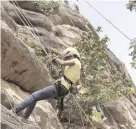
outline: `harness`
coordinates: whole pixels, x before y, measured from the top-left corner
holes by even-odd
[[[67,90],[65,86],[61,84],[61,81],[57,81],[55,84],[58,92],[58,96],[54,98],[56,99],[60,99],[65,97],[70,91],[72,87],[73,84],[64,74],[63,77],[67,83],[69,83],[71,86],[69,90],[68,89]]]
[[[73,84],[64,74],[63,76],[66,82],[68,82],[71,86],[71,88]]]

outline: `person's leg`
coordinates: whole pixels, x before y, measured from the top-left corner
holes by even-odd
[[[36,104],[36,101],[35,103],[26,108],[23,114],[24,119],[25,118],[28,118],[32,112]]]
[[[32,109],[28,109],[30,108],[26,109],[31,112],[32,112],[33,109],[34,109],[33,104],[35,106],[37,101],[46,99],[53,98],[57,96],[58,92],[55,86],[53,85],[51,86],[49,86],[41,90],[35,92],[22,102],[21,103],[16,105],[15,108],[14,107],[16,113],[17,113],[23,110],[28,107],[32,108]],[[27,112],[28,114],[30,113],[28,112]]]
[[[19,104],[16,104],[13,110],[16,114],[18,113],[29,106],[33,105],[37,102],[36,101],[31,94],[30,96],[23,101]]]
[[[53,86],[49,86],[41,90],[37,91],[33,93],[32,94],[33,98],[37,101],[51,98],[55,98],[58,94],[58,90],[57,90],[55,85],[51,85]]]
[[[33,93],[32,94],[33,98],[37,101],[46,99],[51,98],[53,98],[57,96],[58,91],[57,91],[55,86],[53,85],[54,86],[50,86],[43,89],[35,92]],[[25,112],[24,113],[24,117],[27,118],[29,117],[33,110],[36,104],[37,103],[33,103],[33,104],[26,108]]]
[[[63,99],[65,98],[61,98],[61,99],[57,101],[57,115],[60,119],[61,118],[61,114],[64,109]]]

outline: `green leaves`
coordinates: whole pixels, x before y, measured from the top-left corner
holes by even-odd
[[[134,41],[130,43],[130,48],[129,48],[131,51],[132,52],[128,55],[132,56],[132,60],[131,65],[135,70],[136,68],[136,38],[131,41]]]
[[[107,62],[108,57],[107,44],[110,40],[106,34],[101,40],[99,37],[97,34],[98,33],[91,32],[87,32],[89,33],[83,33],[80,40],[76,43],[74,47],[76,47],[79,52],[80,52],[81,56],[82,70],[81,77],[81,81],[84,85],[84,87],[81,91],[82,96],[82,100],[87,101],[89,101],[93,99],[99,99],[103,101],[109,101],[118,98],[124,94],[126,93],[126,88],[129,86],[131,86],[128,80],[124,80],[129,83],[124,83],[124,81],[123,74],[119,72],[116,70],[114,74],[109,73],[109,72],[111,69],[111,67],[109,67],[109,62]]]
[[[136,1],[131,1],[133,0],[129,1],[129,3],[125,6],[127,6],[127,10],[128,9],[131,11],[135,10],[136,12]]]
[[[103,32],[102,29],[102,27],[98,26],[96,30],[97,33],[102,32]]]
[[[56,11],[58,10],[60,5],[59,2],[55,1],[47,1],[43,0],[45,1],[37,1],[35,2],[35,6],[37,10],[43,13],[47,16],[51,13],[51,12]]]

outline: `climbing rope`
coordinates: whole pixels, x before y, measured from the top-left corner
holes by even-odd
[[[3,90],[10,105],[12,109],[10,110],[13,110],[13,114],[14,113],[16,118],[19,122],[21,128],[23,129],[23,124],[19,119],[16,113],[15,112],[14,107],[11,102],[11,101],[8,96],[6,90],[5,91],[4,87],[2,87]],[[15,5],[13,6],[12,4],[12,7],[14,11],[20,19],[25,26],[27,26],[28,23],[28,27],[29,26],[30,26],[28,22],[26,21],[28,20],[24,20],[27,22],[27,24],[26,24],[23,19],[22,19],[18,13],[19,12],[21,13],[18,9],[18,12],[16,10],[14,7],[15,6],[16,8],[16,6],[13,1],[11,2]],[[4,75],[7,71],[8,70],[10,69],[10,65],[9,68],[3,73]],[[13,30],[10,31],[14,34]],[[22,15],[21,15],[22,17],[24,16]],[[47,52],[46,53],[48,56]],[[33,36],[34,36],[34,35],[33,34]]]
[[[83,129],[85,129],[84,122],[81,110],[80,110],[79,106],[75,105],[77,106],[79,111],[79,115],[81,119]],[[68,107],[69,120],[69,124],[72,116],[70,113],[70,109],[69,108],[71,107]],[[74,102],[74,100],[72,95],[70,94],[71,97],[68,99],[66,103],[68,103],[68,100],[71,99],[73,100],[71,100],[73,104]]]
[[[93,126],[94,129],[94,127],[92,123],[82,108],[76,99],[73,95],[74,94],[70,94],[74,97],[73,98],[77,104],[79,108],[80,112],[82,111],[86,117],[87,119],[88,121],[89,119],[89,123]],[[68,17],[73,25],[75,27],[76,27],[74,23],[68,14],[67,12]],[[110,114],[110,115],[115,122],[116,122],[112,115]],[[83,122],[83,120],[81,116],[82,124]],[[106,110],[109,112],[107,113],[111,113],[108,111],[107,107]],[[89,27],[88,29],[91,31]],[[106,125],[105,121],[104,124]],[[81,24],[83,25],[82,22]],[[131,40],[130,39],[130,41],[131,41]],[[83,125],[84,125],[85,124],[83,124]]]
[[[84,1],[93,9],[101,16],[108,22],[118,31],[131,42],[134,43],[134,41],[132,40],[123,32],[116,26],[108,19],[101,13],[93,6],[86,0]]]
[[[79,116],[80,115],[83,128],[85,129],[85,126],[83,118],[82,113],[78,105],[79,112]],[[72,99],[73,104],[75,102],[73,101],[74,99]],[[73,96],[71,97],[73,98]]]
[[[112,119],[116,125],[117,125],[118,129],[120,129],[119,125],[117,123],[109,111],[105,105],[104,106],[105,108]]]
[[[39,40],[39,42],[43,46],[40,40],[40,38],[39,37],[41,36],[39,35],[28,18],[25,16],[24,12],[22,10],[18,4],[18,3],[15,4],[14,1],[12,0],[12,2],[14,6],[12,6],[12,7],[15,13],[17,14],[18,17],[19,17],[19,19],[21,20],[23,24],[26,26],[29,26],[31,28],[36,31],[33,31],[32,36],[35,36]],[[48,57],[48,59],[50,59],[50,57],[48,53],[45,49],[43,49],[46,54],[46,56]],[[52,52],[46,47],[50,54]],[[27,23],[26,25],[24,21],[25,20]],[[42,41],[44,42],[42,38]],[[37,35],[39,36],[38,38]],[[16,10],[18,10],[18,12]],[[19,13],[21,14],[19,15]],[[21,18],[21,16],[23,17]],[[16,9],[15,9],[16,6]],[[20,12],[18,13],[18,12]],[[22,19],[22,18],[24,18]],[[19,8],[20,8],[20,9]],[[21,10],[21,11],[20,11]],[[21,15],[21,16],[20,16]]]
[[[34,27],[30,21],[25,15],[25,13],[24,13],[22,8],[20,7],[16,1],[15,2],[17,7],[21,9],[19,10],[18,8],[18,10],[25,20],[25,22],[26,20],[29,26],[30,27],[34,30],[34,32],[33,30],[34,34],[37,38],[38,40],[39,38],[39,41],[41,44],[43,46],[41,42],[42,41],[43,42],[45,41],[41,38],[40,40],[40,35],[39,34]],[[43,49],[46,54],[48,57],[49,58],[47,51],[46,51]],[[46,47],[50,54],[52,52]],[[58,30],[59,35],[61,36],[59,32]],[[15,4],[14,3],[14,5],[15,5]],[[20,10],[21,10],[21,11],[20,12]]]
[[[42,46],[42,44],[39,37],[41,36],[37,32],[30,21],[25,15],[23,11],[23,9],[21,9],[21,8],[15,0],[16,4],[14,4],[13,0],[12,1],[13,4],[14,4],[15,7],[17,8],[18,12],[21,14],[22,17],[23,17],[23,19],[17,14],[17,11],[14,9],[15,12],[15,11],[19,18],[21,19],[21,21],[23,21],[23,19],[26,21],[29,27],[31,27],[34,30],[33,32],[34,33],[34,35],[37,35],[36,37],[38,38],[40,43],[41,43]],[[60,35],[61,38],[63,39],[62,36],[59,31],[57,30],[57,33]],[[49,59],[50,58],[48,54],[47,51],[44,50]],[[52,52],[46,47],[50,54]],[[44,42],[44,40],[41,38],[41,40]],[[22,23],[27,26],[24,22]],[[65,41],[62,41],[67,44]],[[39,36],[39,37],[37,37],[37,36]],[[16,7],[16,6],[18,6]],[[18,7],[18,8],[17,7]],[[20,8],[20,9],[19,9]],[[20,11],[21,10],[21,11]]]
[[[37,33],[37,32],[30,21],[25,15],[22,8],[20,7],[16,1],[15,2],[17,7],[19,7],[21,11],[20,12],[18,8],[18,10],[28,24],[30,26],[35,30],[34,33],[34,34],[39,36],[39,38],[38,36],[39,40],[40,42],[40,37],[39,39],[40,35]],[[63,38],[59,31],[57,29],[57,32],[62,39],[63,39]],[[51,51],[47,48],[50,53]],[[45,41],[41,38],[43,42]],[[67,44],[64,40],[63,42]],[[55,22],[53,19],[53,18],[51,19]],[[46,53],[48,56],[47,52]],[[21,14],[21,12],[22,12],[22,13]],[[52,15],[51,16],[52,18]]]
[[[78,106],[80,114],[82,124],[84,129],[85,129],[85,126],[83,118],[82,113],[79,107],[80,106]]]
[[[21,11],[18,9],[18,12],[20,12],[21,16],[23,17],[23,19],[19,15],[16,10],[13,8],[17,15],[18,15],[18,17],[21,19],[22,23],[27,26],[25,23],[26,22],[28,24],[28,26],[31,26],[33,28],[33,30],[35,30],[35,31],[33,31],[34,34],[39,36],[39,34],[37,33],[37,31],[35,30],[35,28],[33,28],[33,26],[29,20],[29,19],[27,19],[27,17],[25,18],[25,14],[23,12],[21,8]],[[78,103],[76,99],[72,94],[73,97],[75,101],[77,104],[80,111],[80,113],[81,113],[81,110],[87,119],[92,126],[94,128],[93,124],[92,123],[82,108],[81,108],[80,104]],[[69,15],[67,14],[69,19],[70,19],[71,22],[75,28],[75,25],[74,22],[72,20]],[[83,125],[84,126],[83,119],[81,118]],[[47,55],[49,54],[46,51]],[[24,18],[25,22],[23,21]],[[58,32],[61,37],[60,33]],[[81,116],[83,115],[81,114]],[[37,38],[39,39],[38,37]],[[16,5],[14,4],[16,6]],[[19,7],[19,6],[18,6]],[[22,12],[21,11],[22,11]],[[21,13],[22,13],[22,14]]]
[[[116,26],[108,19],[101,13],[93,6],[87,1],[85,0],[86,3],[100,15],[108,22],[118,31],[131,42],[135,43],[132,41],[134,40],[132,40],[123,32]],[[104,106],[108,113],[115,123],[117,122],[115,120],[107,108]],[[123,79],[123,83],[124,81],[126,79]],[[83,25],[82,22],[81,24]],[[117,125],[119,128],[118,124]],[[134,3],[133,2],[133,4],[134,4]],[[135,5],[136,5],[136,4],[135,3]],[[90,31],[90,28],[89,29]],[[112,67],[112,69],[113,69],[113,68]]]
[[[29,26],[30,28],[32,28],[32,32],[33,34],[31,35],[37,39],[38,39],[39,42],[43,46],[40,40],[40,38],[39,37],[41,36],[37,32],[30,21],[25,15],[23,11],[16,1],[11,0],[14,6],[14,7],[12,6],[13,9],[14,9],[14,11],[23,23],[25,26]],[[43,49],[47,56],[48,56],[48,54],[47,51],[45,49]],[[19,13],[18,14],[16,10],[18,10]],[[24,22],[23,19],[26,21]],[[28,24],[25,24],[25,22]],[[14,7],[16,7],[16,9]],[[19,13],[21,14],[19,15]],[[23,17],[21,18],[21,16]],[[20,15],[22,15],[20,16]],[[22,19],[22,18],[24,18]],[[20,9],[19,8],[20,8]],[[38,37],[39,36],[39,37]],[[48,48],[47,48],[48,49]]]
[[[19,123],[19,125],[21,128],[22,129],[23,129],[23,124],[19,119],[16,113],[15,112],[15,111],[10,99],[9,98],[7,94],[8,94],[3,86],[0,87],[3,89],[3,90],[10,105],[12,109],[11,109],[15,115],[15,116]]]
[[[23,17],[23,19],[20,17],[20,15],[17,13],[17,11],[14,9],[14,7],[12,6],[15,12],[15,11],[19,18],[20,18],[21,21],[22,21],[22,23],[26,26],[28,25],[29,27],[32,27],[34,29],[30,21],[29,21],[29,19],[25,18],[25,14],[23,12],[21,8],[21,11],[17,8],[18,11],[21,15]],[[81,111],[86,115],[87,118],[87,116],[83,110],[80,105],[78,105],[79,108],[80,109],[80,113],[81,113]],[[70,20],[75,28],[75,25],[74,23],[70,17],[67,13],[68,17]],[[90,120],[88,119],[88,120],[92,126],[94,127]],[[81,118],[83,124],[83,127],[84,127],[83,119]],[[18,8],[20,6],[16,3]],[[36,31],[33,31],[33,33],[35,34]],[[16,6],[12,0],[13,3],[16,8]],[[25,22],[23,21],[24,18]],[[27,25],[25,24],[26,21]],[[61,37],[60,33],[58,32]],[[39,35],[37,34],[37,35]],[[47,55],[49,55],[47,54]],[[22,11],[22,12],[21,11]],[[28,21],[29,21],[29,22]],[[82,109],[82,110],[81,110]]]
[[[95,128],[91,121],[85,112],[82,108],[77,100],[74,95],[70,93],[78,106],[81,111],[82,111],[86,118],[92,126],[94,128],[92,129],[96,129]]]
[[[17,6],[18,8],[17,8],[20,13],[25,21],[26,21],[26,22],[29,26],[32,27],[33,33],[36,34],[34,36],[36,36],[40,40],[39,37],[40,37],[39,35],[33,26],[32,23],[30,21],[25,15],[21,7],[18,4],[16,1],[13,2],[14,6]],[[19,9],[21,9],[19,10]],[[21,11],[20,10],[21,10]],[[37,35],[38,35],[38,36]],[[39,37],[38,37],[39,36]]]

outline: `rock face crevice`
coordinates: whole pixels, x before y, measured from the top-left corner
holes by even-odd
[[[21,112],[17,115],[19,115],[19,119],[14,113],[9,112],[9,111],[12,107],[14,105],[19,103],[28,97],[30,94],[21,90],[17,85],[10,83],[7,82],[3,80],[1,80],[2,87],[1,90],[1,104],[3,105],[2,108],[2,124],[4,124],[3,126],[12,126],[9,128],[11,128],[12,129],[13,127],[20,128],[20,125],[16,123],[18,120],[18,119],[23,122],[24,122],[25,125],[26,122],[30,123],[33,128],[37,128],[41,129],[45,128],[54,129],[63,129],[57,117],[57,115],[53,108],[49,102],[44,100],[37,103],[35,108],[31,116],[32,121],[26,121],[22,121],[22,113],[24,112]],[[13,126],[10,125],[10,122],[12,122],[12,119],[16,118],[13,121]],[[27,128],[29,129],[29,124]],[[10,100],[10,104],[9,102]],[[3,115],[4,114],[6,115]],[[14,122],[15,120],[15,123]]]
[[[48,71],[45,65],[44,64],[39,62],[37,57],[36,56],[22,41],[12,34],[12,33],[9,28],[4,28],[4,24],[1,29],[1,33],[2,39],[1,38],[2,50],[2,78],[5,80],[9,80],[12,82],[16,82],[16,84],[22,87],[25,86],[26,89],[32,91],[40,89],[40,87],[43,88],[45,87],[45,81],[47,85],[50,85],[50,77],[48,73]],[[37,87],[38,85],[38,89],[34,89]]]
[[[51,51],[54,49],[60,51],[66,47],[74,45],[83,33],[87,33],[89,31],[95,35],[98,36],[95,31],[94,27],[76,10],[71,9],[69,6],[62,2],[59,6],[58,11],[51,11],[49,15],[47,15],[40,10],[36,9],[36,2],[32,1],[17,1],[20,7],[16,7],[13,3],[7,1],[3,1],[1,7],[1,73],[2,81],[1,79],[2,86],[1,93],[2,115],[3,116],[1,122],[2,129],[17,129],[21,128],[15,115],[8,110],[12,108],[7,98],[7,95],[10,100],[12,105],[16,104],[22,101],[26,98],[33,92],[41,89],[49,85],[53,84],[54,81],[51,75],[47,66],[47,55],[46,50]],[[85,127],[82,127],[81,120],[79,114],[79,109],[75,106],[71,111],[72,115],[71,122],[69,120],[69,116],[67,110],[64,111],[65,121],[61,122],[58,120],[56,112],[52,106],[49,102],[45,100],[38,102],[31,116],[34,122],[27,121],[27,123],[21,120],[22,112],[18,118],[23,122],[23,128],[34,129],[89,129],[94,129],[89,123],[85,123]],[[136,94],[131,94],[128,98],[124,97],[114,101],[107,103],[104,111],[108,119],[106,124],[99,120],[97,121],[92,121],[96,129],[111,129],[115,128],[126,129],[136,129]],[[106,61],[108,66],[108,74],[113,74],[119,71],[123,76],[124,80],[120,80],[121,83],[125,80],[128,80],[132,82],[131,78],[126,69],[124,65],[109,49],[108,51],[108,57]],[[19,14],[23,20],[24,20],[20,13],[23,12],[27,18],[32,23],[33,27],[29,26],[26,22],[25,26],[18,16]],[[82,106],[85,111],[88,110],[87,106],[83,104]],[[108,109],[113,118],[107,113],[106,108]],[[70,104],[66,103],[66,110]],[[4,92],[3,87],[5,90]]]

